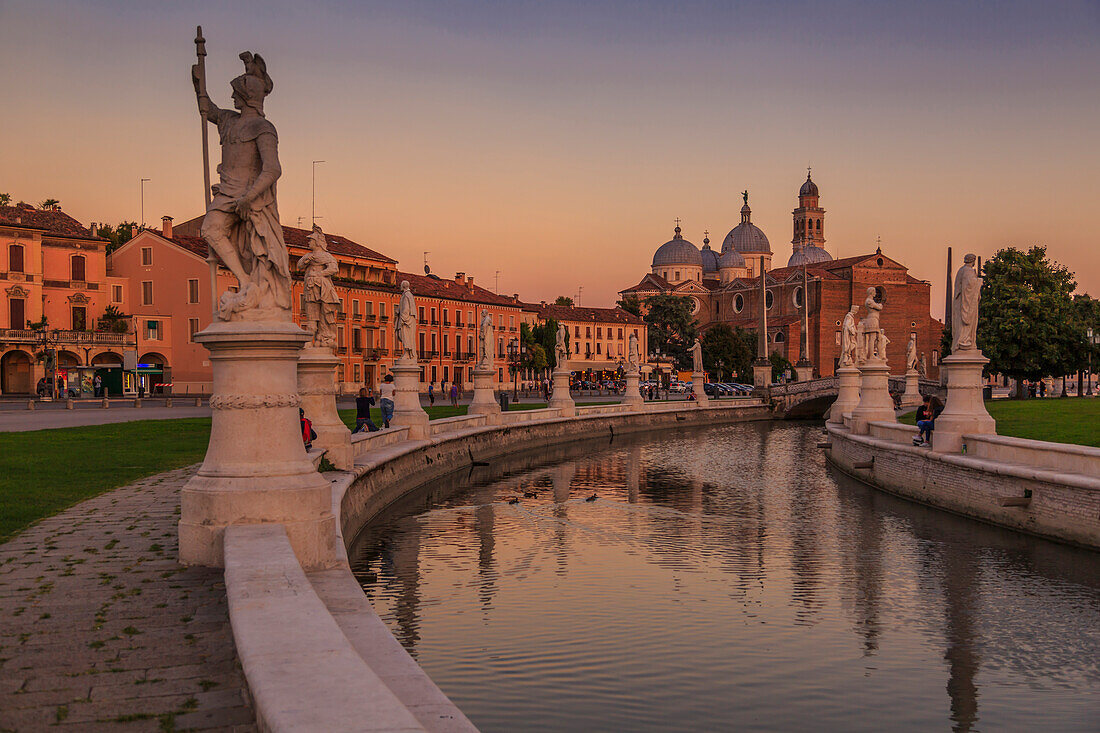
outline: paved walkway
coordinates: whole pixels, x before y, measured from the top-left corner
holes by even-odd
[[[32,527],[0,547],[0,731],[31,731],[53,726],[64,730],[127,731],[196,729],[254,730],[253,715],[236,657],[220,570],[182,567],[176,561],[179,490],[195,467],[154,476],[82,503]]]

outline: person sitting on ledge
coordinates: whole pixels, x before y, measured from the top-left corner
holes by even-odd
[[[919,435],[913,439],[913,444],[917,446],[926,445],[930,445],[931,435],[934,429],[934,421],[943,409],[936,398],[932,396],[926,396],[922,405],[919,406],[916,413],[916,424],[919,430]]]

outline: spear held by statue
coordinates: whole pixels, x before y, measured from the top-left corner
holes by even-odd
[[[205,64],[206,50],[201,26],[198,26],[195,39],[197,63],[192,66],[192,79],[198,99],[199,110],[202,132],[202,143],[205,205],[207,210],[211,202],[211,188],[209,163],[207,114],[208,110]],[[208,246],[208,259],[210,274],[212,313],[216,315],[218,307],[217,278],[217,257],[213,248]]]

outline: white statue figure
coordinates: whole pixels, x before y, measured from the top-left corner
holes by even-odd
[[[921,352],[919,366],[919,372],[922,377],[927,376],[926,354],[923,352]]]
[[[628,342],[628,353],[627,358],[628,370],[631,374],[635,374],[639,373],[641,360],[639,348],[639,340],[637,335],[632,332],[629,337]]]
[[[557,369],[565,369],[569,356],[567,344],[567,327],[563,324],[559,324],[556,336],[555,352]]]
[[[862,336],[859,352],[861,361],[876,358],[885,352],[879,342],[881,335],[879,323],[879,316],[883,305],[876,300],[876,287],[868,287],[864,305],[867,309],[867,315],[861,320],[859,325]]]
[[[911,333],[910,339],[907,345],[906,356],[906,370],[919,370],[919,364],[917,348],[917,339],[915,333]]]
[[[395,356],[397,360],[416,361],[417,353],[415,342],[417,319],[415,300],[410,288],[408,280],[401,282],[401,295],[395,313],[395,343],[396,347]]]
[[[493,367],[493,356],[494,330],[492,322],[492,317],[488,310],[483,310],[481,318],[478,333],[478,361],[477,368],[484,370],[491,370]]]
[[[303,272],[305,305],[306,310],[305,317],[310,331],[313,333],[312,346],[333,348],[336,344],[336,316],[340,300],[331,279],[338,271],[338,263],[334,256],[328,251],[326,238],[319,226],[315,225],[309,237],[310,252],[300,258],[298,262],[298,269]]]
[[[697,337],[689,350],[692,354],[693,366],[693,372],[698,373],[702,373],[703,371],[702,347],[699,339]]]
[[[851,309],[845,316],[842,323],[841,340],[841,347],[840,366],[850,366],[857,362],[858,338],[856,322],[856,317],[859,307],[858,305],[852,305]]]
[[[880,329],[878,332],[878,337],[876,345],[876,350],[874,354],[876,359],[885,360],[886,358],[886,348],[890,342],[886,335],[885,329]]]
[[[221,261],[239,279],[239,292],[222,293],[217,315],[220,320],[291,320],[291,285],[288,255],[277,210],[276,183],[281,174],[276,128],[264,116],[264,99],[272,90],[273,84],[261,55],[245,52],[240,55],[246,72],[232,80],[232,100],[237,112],[216,107],[205,91],[205,84],[196,80],[199,109],[204,118],[217,125],[222,147],[222,159],[217,168],[219,182],[211,187],[212,197],[201,227],[202,236]]]
[[[976,349],[976,334],[979,302],[983,280],[978,275],[974,266],[976,259],[974,254],[967,254],[964,258],[964,265],[958,270],[954,284],[954,293],[952,307],[952,354],[963,350]]]

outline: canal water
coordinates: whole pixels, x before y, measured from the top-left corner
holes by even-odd
[[[353,569],[375,610],[438,685],[484,731],[765,731],[1100,730],[1100,556],[982,524],[885,495],[829,470],[819,449],[820,427],[811,424],[753,423],[594,441],[516,456],[487,467],[468,469],[434,483],[363,530],[351,549]]]

